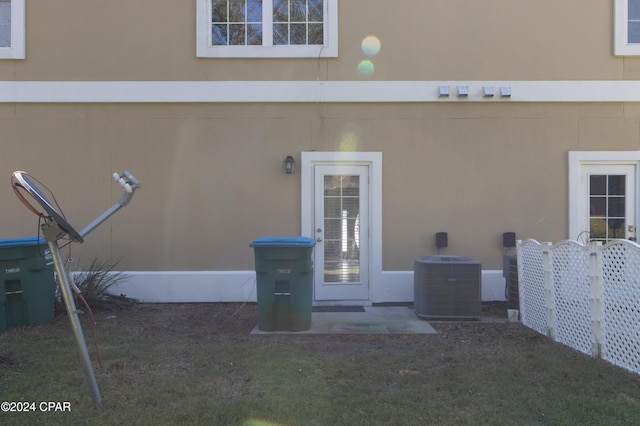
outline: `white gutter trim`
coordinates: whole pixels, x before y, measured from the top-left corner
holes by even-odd
[[[284,102],[315,103],[374,103],[435,102],[439,103],[470,102],[640,102],[640,81],[618,80],[567,80],[563,81],[0,81],[0,103],[191,103],[195,102],[212,103],[280,103]],[[458,87],[467,87],[468,95],[458,96]],[[448,96],[441,96],[441,87],[447,87]],[[502,96],[503,88],[508,89],[509,96]],[[494,96],[486,96],[489,91]],[[493,92],[484,89],[493,88]]]

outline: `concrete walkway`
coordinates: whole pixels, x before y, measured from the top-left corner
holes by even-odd
[[[311,329],[303,331],[278,331],[266,332],[259,330],[257,324],[250,334],[437,334],[436,330],[427,322],[419,318],[410,306],[396,306],[386,307],[364,307],[364,312],[312,312]]]

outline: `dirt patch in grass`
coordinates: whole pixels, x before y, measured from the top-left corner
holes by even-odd
[[[257,323],[257,305],[253,303],[193,303],[189,304],[137,304],[130,308],[97,311],[96,317],[106,321],[127,322],[131,319],[138,326],[133,326],[130,332],[143,334],[154,333],[169,339],[173,335],[178,334],[196,339],[216,335],[225,335],[241,336],[248,335]],[[460,341],[478,339],[492,330],[506,338],[514,337],[531,338],[540,335],[517,323],[507,323],[506,318],[506,303],[501,302],[483,303],[481,319],[477,321],[471,320],[459,320],[429,321],[443,338],[454,338]],[[368,335],[373,340],[379,340],[380,336]]]
[[[257,305],[253,303],[193,303],[189,304],[139,304],[130,308],[110,310],[101,310],[95,313],[96,322],[112,326],[128,337],[137,336],[159,346],[174,345],[179,341],[197,344],[214,340],[220,345],[231,344],[253,339],[259,341],[261,345],[284,345],[290,338],[274,335],[250,336],[250,332],[257,325]],[[481,345],[487,350],[498,350],[508,342],[535,345],[538,340],[547,338],[520,324],[506,321],[506,303],[497,302],[483,304],[481,321],[428,321],[438,331],[437,340],[456,345]],[[408,335],[333,335],[327,338],[340,343],[344,351],[337,351],[335,345],[327,344],[326,337],[294,335],[296,339],[303,339],[313,352],[338,360],[344,353],[347,358],[359,353],[369,353],[383,349],[406,351],[425,346],[425,341],[433,344],[432,340]],[[101,339],[99,329],[97,337],[99,344]],[[85,325],[85,335],[90,332]]]
[[[640,381],[636,376],[558,344],[518,323],[507,322],[504,303],[483,306],[483,321],[429,321],[439,334],[417,335],[361,335],[249,334],[258,322],[256,304],[218,303],[210,304],[139,304],[127,308],[95,311],[96,334],[103,365],[97,363],[88,316],[80,317],[104,403],[98,408],[92,404],[67,316],[60,314],[50,323],[32,327],[19,327],[0,332],[0,390],[7,401],[70,401],[72,413],[0,413],[0,424],[65,424],[209,424],[242,425],[261,424],[316,425],[361,424],[380,425],[413,424],[459,425],[464,424],[633,424],[640,416]]]

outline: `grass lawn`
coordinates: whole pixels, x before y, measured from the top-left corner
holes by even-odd
[[[151,304],[96,312],[96,332],[102,363],[99,367],[88,318],[81,317],[103,402],[99,408],[93,405],[69,321],[63,314],[43,326],[11,328],[0,333],[0,401],[36,402],[36,412],[0,412],[0,424],[129,425],[201,424],[206,425],[501,425],[556,424],[631,425],[640,423],[640,377],[557,344],[517,323],[431,322],[438,335],[249,335],[257,321],[256,304]],[[41,411],[42,401],[68,402],[71,411]]]

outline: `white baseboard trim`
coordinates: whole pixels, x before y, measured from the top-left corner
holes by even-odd
[[[113,286],[109,291],[113,294],[122,294],[145,303],[176,303],[231,302],[256,302],[256,277],[254,271],[189,271],[137,272],[126,271],[122,273],[129,277],[124,281]]]
[[[256,279],[254,271],[164,271],[160,272],[146,271],[123,271],[128,279],[113,286],[109,291],[114,294],[122,294],[146,303],[250,302],[256,302]],[[383,271],[372,284],[371,303],[412,303],[414,298],[413,287],[413,271]],[[502,275],[502,270],[483,270],[482,275],[482,301],[505,301],[505,281]]]
[[[505,289],[506,283],[502,270],[486,270],[482,272],[482,301],[506,301]]]

